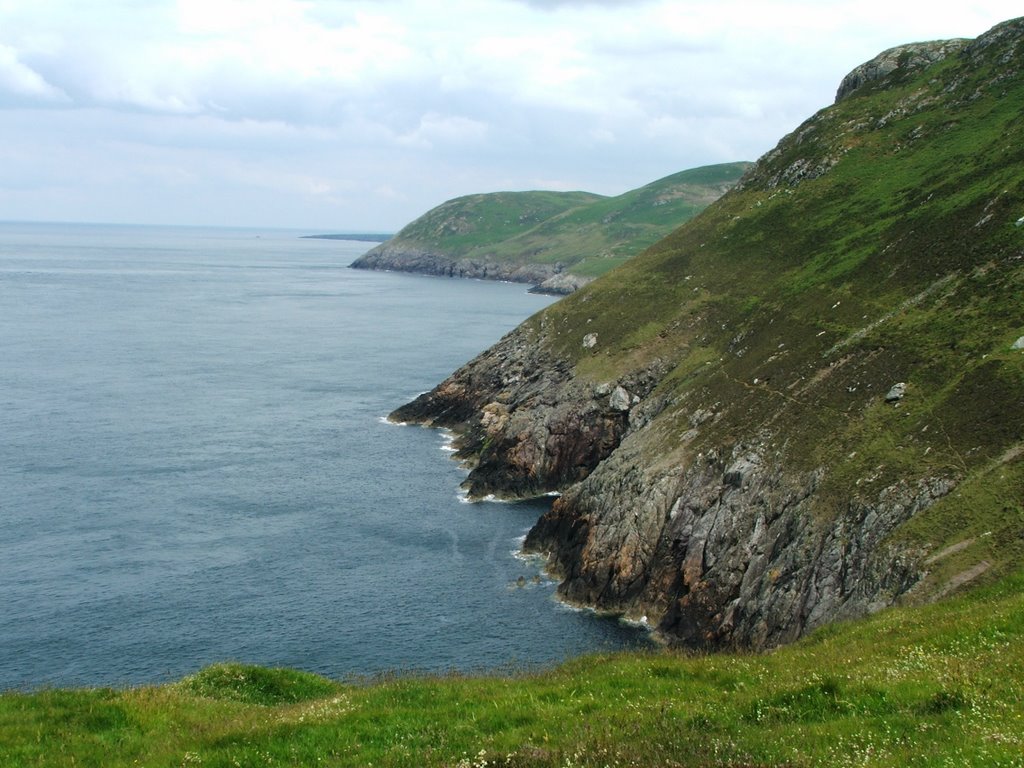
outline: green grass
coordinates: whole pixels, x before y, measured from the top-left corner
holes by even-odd
[[[859,622],[826,627],[794,645],[763,654],[688,656],[666,651],[581,657],[549,671],[508,677],[403,677],[371,683],[336,683],[305,673],[232,664],[214,666],[175,684],[122,690],[50,690],[0,695],[0,764],[7,766],[634,766],[1022,766],[1024,755],[1024,573],[1009,574],[994,586],[936,605],[891,610]]]
[[[750,163],[729,163],[683,171],[618,196],[606,198],[582,192],[504,192],[464,196],[442,204],[403,228],[389,245],[431,250],[456,259],[489,263],[559,264],[573,274],[592,278],[604,274],[680,226],[722,195],[747,169]]]
[[[438,249],[453,257],[465,256],[477,249],[514,236],[537,226],[552,217],[601,200],[599,195],[583,192],[526,191],[468,195],[448,201],[426,213],[396,234],[395,240]]]
[[[291,704],[325,697],[339,692],[338,686],[316,675],[285,669],[272,669],[235,663],[222,663],[208,667],[178,683],[178,689],[191,694],[212,698],[264,705]]]

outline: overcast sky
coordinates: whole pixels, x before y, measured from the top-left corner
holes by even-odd
[[[791,0],[756,2],[677,0],[67,0],[0,0],[0,220],[76,221],[296,227],[320,231],[393,231],[445,199],[474,192],[538,188],[618,194],[679,170],[712,163],[757,158],[814,111],[831,103],[842,75],[882,50],[904,42],[976,35],[1021,12],[1019,0],[942,3],[883,0]]]

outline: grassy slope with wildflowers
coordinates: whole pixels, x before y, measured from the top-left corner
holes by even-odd
[[[230,664],[213,666],[175,684],[126,690],[54,690],[0,695],[0,764],[7,766],[564,766],[1023,766],[1024,754],[1024,573],[942,604],[884,612],[864,621],[832,626],[770,654],[690,657],[666,652],[583,657],[546,672],[507,677],[401,677],[368,683],[341,684],[306,673]]]

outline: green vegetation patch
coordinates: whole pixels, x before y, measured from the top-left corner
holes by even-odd
[[[411,677],[343,687],[304,673],[220,664],[178,683],[156,688],[9,693],[0,696],[0,764],[7,766],[399,766],[782,766],[1020,766],[1024,757],[1024,693],[1024,574],[1017,570],[994,585],[941,604],[890,610],[863,621],[826,627],[794,645],[763,654],[692,656],[667,651],[582,657],[549,671],[501,677]],[[243,670],[247,680],[275,680],[253,686],[236,678]],[[318,685],[323,694],[308,699]]]
[[[271,705],[300,702],[323,697],[340,691],[338,685],[318,675],[289,669],[273,669],[237,663],[220,663],[206,668],[195,674],[185,678],[177,684],[179,690],[208,698],[242,702],[250,704]]]
[[[557,265],[575,275],[593,278],[604,274],[683,224],[726,192],[751,164],[747,163],[726,163],[680,172],[612,198],[581,192],[504,192],[462,196],[436,207],[402,229],[389,246],[425,250],[466,262]]]
[[[601,199],[599,195],[583,192],[565,192],[531,191],[527,192],[505,192],[470,195],[448,201],[433,209],[405,227],[395,236],[395,240],[434,249],[453,257],[465,256],[475,249],[498,242],[530,230],[554,216]]]

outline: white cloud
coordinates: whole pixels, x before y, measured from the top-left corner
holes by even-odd
[[[281,224],[395,228],[445,198],[476,191],[544,186],[614,194],[689,166],[738,159],[754,159],[811,113],[831,101],[840,78],[856,65],[898,42],[976,34],[1017,12],[1013,2],[993,0],[920,9],[881,0],[774,0],[769,2],[672,0],[99,0],[83,5],[56,0],[0,0],[0,147],[4,147],[5,188],[33,189],[32,194],[0,195],[7,217],[124,219],[237,224],[278,216]]]
[[[24,64],[19,58],[18,52],[12,47],[0,43],[0,93],[4,92],[19,97],[27,97],[47,102],[60,102],[68,100],[66,94],[46,81],[40,74]]]
[[[487,125],[479,121],[457,116],[447,116],[434,113],[428,113],[422,117],[417,128],[410,133],[397,137],[397,142],[403,145],[427,149],[435,148],[438,144],[457,145],[461,150],[469,144],[478,144],[486,137],[488,130]]]

